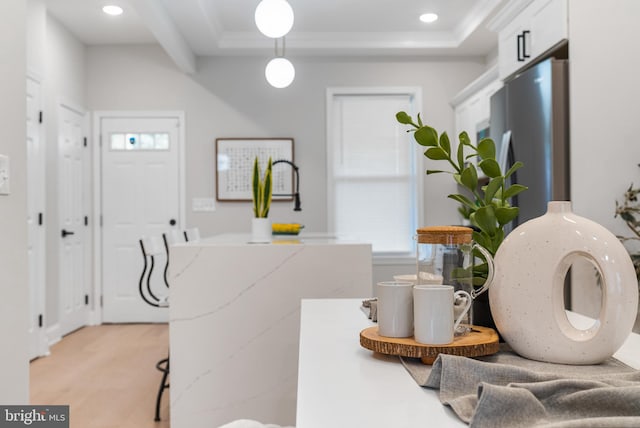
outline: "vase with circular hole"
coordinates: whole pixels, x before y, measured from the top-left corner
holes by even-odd
[[[252,218],[251,241],[253,243],[270,243],[272,236],[272,229],[271,222],[269,218],[256,218]]]
[[[502,336],[515,352],[526,358],[547,362],[569,364],[597,364],[612,356],[624,342],[632,329],[638,308],[638,290],[634,267],[626,249],[612,233],[597,223],[573,213],[571,203],[564,201],[551,201],[544,216],[527,221],[512,231],[500,246],[495,256],[495,276],[489,292],[491,311],[497,327]],[[567,317],[564,298],[565,277],[574,263],[586,258],[599,274],[602,291],[601,311],[592,326],[584,330],[576,328]],[[580,284],[572,284],[572,294],[580,293]]]

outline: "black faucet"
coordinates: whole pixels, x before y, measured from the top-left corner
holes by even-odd
[[[295,185],[293,194],[274,194],[271,196],[293,196],[294,200],[294,211],[301,211],[301,207],[299,191],[299,168],[295,164],[288,160],[280,159],[282,160],[277,160],[272,163],[272,166],[280,163],[284,163],[289,164],[293,168],[295,175]]]

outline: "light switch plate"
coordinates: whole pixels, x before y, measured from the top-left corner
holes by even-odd
[[[9,157],[5,155],[0,155],[0,195],[10,195],[10,176],[9,161]]]
[[[215,198],[192,198],[192,210],[195,212],[210,212],[216,210],[215,202]]]

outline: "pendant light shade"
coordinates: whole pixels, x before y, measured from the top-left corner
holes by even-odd
[[[288,59],[281,57],[277,57],[270,60],[265,69],[265,77],[269,84],[276,88],[284,88],[288,86],[293,82],[295,75],[295,69],[292,63]]]
[[[292,8],[286,0],[262,0],[258,5],[255,11],[255,21],[258,28],[265,36],[272,38],[280,38],[287,34],[292,28],[294,20],[294,16]]]

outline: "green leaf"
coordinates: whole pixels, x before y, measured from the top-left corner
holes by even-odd
[[[504,233],[503,229],[499,228],[498,230],[497,228],[495,235],[491,238],[492,243],[491,250],[492,254],[496,254],[495,253],[504,239]]]
[[[471,164],[462,171],[461,176],[461,183],[467,188],[472,191],[476,189],[478,185],[478,181],[477,172],[474,165]]]
[[[471,146],[471,142],[469,137],[466,131],[464,131],[459,134],[459,140],[461,144],[467,146]]]
[[[442,148],[438,147],[431,147],[424,152],[425,156],[433,160],[444,160],[448,159],[448,155],[447,154]]]
[[[478,144],[478,153],[482,159],[495,159],[495,144],[492,139],[488,138],[483,138]]]
[[[463,195],[459,194],[452,194],[448,195],[448,198],[455,200],[471,209],[472,211],[476,211],[477,207],[473,202]]]
[[[458,145],[457,152],[457,157],[458,167],[461,171],[462,170],[464,166],[464,145],[461,141]]]
[[[456,183],[462,186],[461,178],[460,174],[454,172],[453,177]]]
[[[257,155],[254,161],[252,180],[252,188],[253,204],[254,216],[259,218],[259,211],[260,189],[260,172],[258,160]]]
[[[396,118],[399,123],[412,125],[413,123],[412,119],[406,112],[402,111],[397,113],[396,114]]]
[[[524,165],[522,162],[518,161],[511,166],[511,168],[504,174],[505,179],[509,177],[516,171]]]
[[[450,158],[451,152],[450,141],[446,132],[443,132],[440,137],[439,145],[447,154]]]
[[[478,208],[472,216],[471,221],[482,231],[486,233],[491,236],[495,234],[496,228],[496,218],[494,210],[491,205],[489,205]]]
[[[500,166],[499,166],[498,162],[494,159],[488,158],[490,159],[484,159],[480,161],[478,165],[483,172],[489,177],[493,178],[501,176]]]
[[[439,173],[447,173],[450,171],[436,170],[427,170],[426,173],[428,175]]]
[[[473,241],[483,247],[489,249],[487,248],[491,246],[491,241],[489,237],[484,233],[474,231],[472,234]],[[475,216],[472,212],[471,217]]]
[[[489,182],[489,184],[485,187],[484,192],[484,200],[486,204],[489,204],[494,197],[496,193],[501,187],[503,183],[503,176],[493,177]]]
[[[423,123],[421,116],[420,112],[419,114],[418,112],[417,117],[419,127],[423,127],[424,126]]]
[[[501,227],[509,223],[517,217],[519,211],[519,207],[500,207],[495,210],[495,215],[498,222]]]
[[[508,199],[528,189],[528,187],[518,184],[514,184],[507,189],[503,192],[502,197],[504,199]]]
[[[437,132],[434,128],[427,126],[423,126],[416,130],[414,134],[414,138],[420,145],[425,146],[431,146],[436,147],[438,144],[438,137]]]

